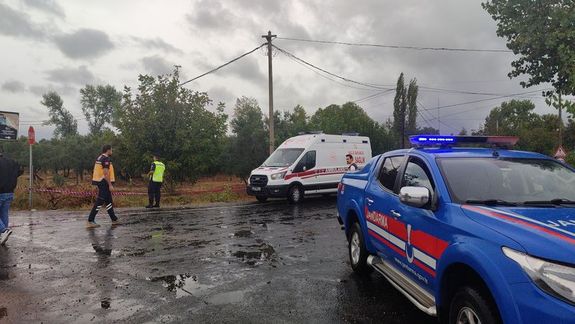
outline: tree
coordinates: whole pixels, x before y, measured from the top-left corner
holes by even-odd
[[[504,102],[498,107],[491,110],[489,115],[486,117],[483,129],[485,134],[486,135],[519,135],[520,130],[535,122],[539,116],[533,112],[535,106],[530,100],[512,100],[509,102]]]
[[[390,149],[394,147],[393,142],[393,138],[387,130],[387,128],[377,123],[359,106],[355,103],[349,102],[341,106],[337,105],[331,105],[325,108],[319,108],[316,112],[310,119],[309,128],[315,130],[320,130],[326,133],[333,134],[352,133],[356,132],[363,136],[367,136],[371,138],[372,149],[374,153],[379,153]]]
[[[252,98],[243,97],[236,100],[233,118],[230,124],[233,135],[229,143],[229,147],[226,155],[228,159],[228,171],[246,181],[251,171],[260,165],[268,157],[267,144],[267,134],[264,123],[263,114],[256,100]]]
[[[492,0],[481,4],[497,23],[497,35],[506,39],[508,48],[520,57],[512,62],[513,70],[509,73],[509,77],[517,77],[523,75],[529,75],[528,81],[519,82],[524,88],[549,82],[555,89],[555,93],[561,95],[575,95],[575,7],[572,0],[556,0],[522,1]],[[575,109],[575,105],[568,105],[567,110],[573,113]],[[553,96],[553,92],[549,92],[544,95]]]
[[[43,124],[48,125],[55,125],[56,127],[54,133],[55,137],[66,137],[76,135],[78,134],[77,127],[77,122],[72,114],[68,110],[63,107],[63,101],[59,95],[53,91],[42,96],[41,104],[47,107],[50,119]]]
[[[398,79],[396,86],[396,93],[393,104],[394,108],[393,117],[393,131],[395,136],[398,141],[397,145],[401,148],[405,148],[405,122],[407,105],[406,98],[406,92],[404,80],[404,75],[405,74],[401,73]]]
[[[409,84],[406,97],[407,105],[407,115],[406,134],[417,134],[417,118],[418,110],[417,104],[418,88],[416,79],[412,79]]]
[[[105,124],[112,122],[112,117],[114,112],[120,105],[122,94],[116,90],[113,86],[109,85],[104,86],[100,85],[96,86],[90,85],[86,85],[81,91],[80,89],[82,110],[86,118],[91,134],[100,134],[102,131]]]
[[[115,125],[122,134],[121,152],[124,157],[123,166],[125,174],[138,175],[145,172],[151,160],[151,154],[155,152],[161,157],[166,165],[166,174],[173,180],[194,182],[201,176],[209,175],[218,163],[226,130],[227,116],[223,112],[223,104],[218,105],[214,112],[207,110],[212,103],[207,94],[180,87],[179,75],[177,69],[173,74],[156,77],[140,74],[137,92],[134,97],[130,88],[125,88],[121,107],[118,111]]]

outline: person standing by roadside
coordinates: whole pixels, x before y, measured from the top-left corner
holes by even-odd
[[[346,157],[346,162],[348,166],[348,171],[356,171],[358,170],[358,166],[357,165],[354,161],[354,159],[352,155],[351,154],[347,154]]]
[[[161,189],[165,168],[165,164],[159,161],[159,156],[156,152],[153,155],[153,162],[148,173],[149,180],[148,191],[149,204],[145,208],[156,208],[160,207]],[[153,203],[155,199],[155,204]]]
[[[3,156],[3,152],[0,152],[0,245],[4,245],[9,237],[12,233],[12,231],[9,227],[9,218],[8,216],[10,205],[14,197],[14,190],[17,183],[17,179],[23,172],[17,162],[12,159]]]
[[[112,155],[112,149],[111,145],[103,145],[102,153],[96,160],[93,172],[92,184],[98,186],[98,193],[96,201],[88,217],[88,220],[86,224],[86,228],[95,228],[101,226],[95,222],[95,216],[104,205],[112,221],[112,225],[119,225],[120,223],[114,211],[112,197],[113,184],[115,181],[115,177],[113,165],[110,158]]]

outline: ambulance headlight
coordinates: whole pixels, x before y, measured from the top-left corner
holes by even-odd
[[[284,172],[272,174],[271,177],[272,180],[279,180],[284,178],[287,172],[288,171],[284,171]]]
[[[575,268],[568,266],[551,262],[533,257],[523,253],[504,247],[502,252],[508,257],[518,263],[537,286],[549,294],[575,305]]]

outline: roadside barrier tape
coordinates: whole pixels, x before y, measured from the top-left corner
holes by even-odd
[[[61,189],[35,188],[32,192],[44,193],[48,193],[61,194],[70,196],[75,197],[93,197],[97,195],[97,191],[80,191]],[[233,192],[242,192],[246,189],[244,185],[233,185],[235,186],[206,190],[200,190],[180,191],[175,195],[184,195],[189,194],[191,195],[195,194],[216,193],[224,192],[229,189]],[[112,194],[114,196],[135,196],[142,195],[146,196],[149,194],[146,192],[141,192],[119,191],[113,191]],[[30,188],[26,188],[27,190]]]

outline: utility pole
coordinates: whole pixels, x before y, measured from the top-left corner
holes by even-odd
[[[268,78],[269,94],[269,154],[271,155],[275,148],[274,122],[273,105],[273,84],[272,61],[272,39],[278,36],[276,35],[272,35],[271,31],[268,31],[267,35],[262,35],[262,38],[265,38],[267,40],[268,58],[268,70],[269,74]]]

